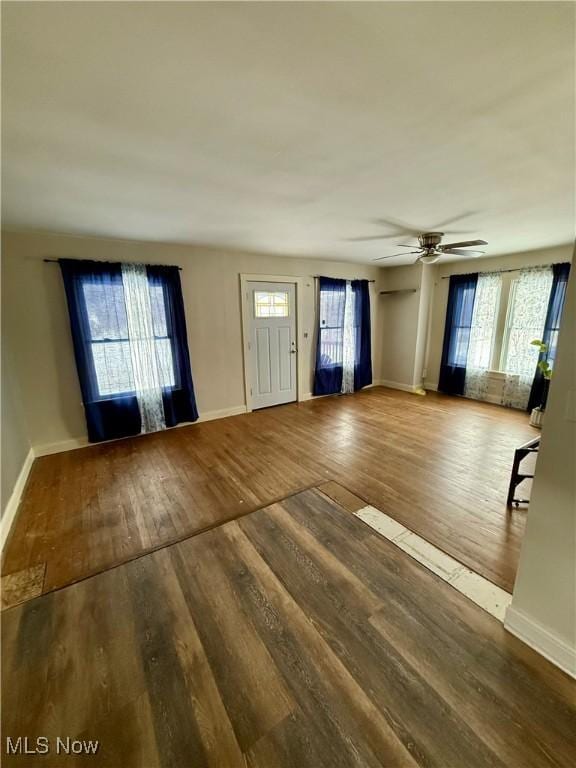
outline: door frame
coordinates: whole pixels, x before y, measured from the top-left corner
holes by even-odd
[[[300,321],[303,317],[303,278],[294,276],[240,273],[240,286],[242,333],[244,380],[246,411],[251,413],[253,409],[253,400],[250,391],[250,352],[248,346],[250,339],[250,318],[251,304],[248,300],[248,294],[247,283],[252,282],[275,283],[288,283],[294,285],[296,298],[294,310],[296,314],[296,368],[297,372],[296,385],[297,402],[303,401],[304,397],[303,372],[301,349],[303,349],[303,335]]]

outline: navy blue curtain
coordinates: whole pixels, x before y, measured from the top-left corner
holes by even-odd
[[[464,390],[467,357],[469,345],[472,317],[478,274],[454,275],[450,277],[449,293],[443,347],[440,374],[438,387],[439,391],[451,394],[462,395]]]
[[[323,395],[339,393],[342,389],[343,363],[344,320],[346,296],[346,280],[326,277],[319,277],[319,324],[315,373],[313,391],[314,395]],[[371,340],[370,301],[368,280],[353,280],[351,286],[354,296],[355,351],[354,388],[358,390],[372,383]]]
[[[192,378],[183,300],[179,268],[172,266],[164,266],[148,265],[147,272],[150,286],[158,286],[163,295],[167,335],[171,348],[175,382],[173,386],[163,387],[162,394],[166,426],[174,426],[179,423],[196,421],[198,417]]]
[[[96,442],[140,434],[142,427],[138,402],[134,391],[121,264],[79,260],[59,259],[69,311],[73,344],[86,418],[89,442]],[[168,379],[161,384],[166,426],[173,426],[182,421],[193,421],[198,418],[191,376],[182,295],[178,269],[174,267],[147,267],[158,353],[163,356],[165,371],[169,360],[170,372],[165,374]]]
[[[313,391],[314,395],[325,395],[341,392],[343,371],[343,340],[346,287],[346,280],[326,277],[319,277],[319,328],[317,342],[316,366]]]
[[[353,280],[351,285],[355,300],[354,304],[355,312],[356,342],[356,353],[354,377],[354,389],[358,390],[372,383],[371,331],[370,305],[369,284],[367,280]]]
[[[570,268],[570,263],[553,264],[553,279],[542,341],[549,347],[546,352],[541,354],[539,360],[547,360],[552,368],[554,367],[558,337],[562,312],[565,301]],[[539,368],[537,368],[532,386],[527,410],[530,412],[533,408],[540,406],[545,407],[548,387],[543,375]]]

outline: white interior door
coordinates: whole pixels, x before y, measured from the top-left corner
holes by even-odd
[[[291,402],[297,400],[297,361],[295,284],[287,283],[253,282],[247,282],[248,319],[249,326],[248,353],[249,377],[251,392],[252,408],[256,409]]]

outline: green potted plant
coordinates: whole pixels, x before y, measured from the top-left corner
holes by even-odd
[[[530,343],[538,348],[540,356],[537,366],[544,378],[543,385],[542,396],[540,405],[534,408],[531,413],[530,422],[533,426],[541,427],[547,401],[550,383],[552,377],[553,371],[546,357],[542,357],[548,352],[548,345],[539,339],[535,339]]]

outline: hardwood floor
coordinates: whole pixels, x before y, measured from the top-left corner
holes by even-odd
[[[526,414],[493,406],[430,393],[425,398],[380,387],[349,396],[325,398],[44,457],[35,460],[3,565],[4,575],[46,563],[44,591],[55,589],[211,527],[326,480],[335,480],[506,590],[512,590],[525,520],[525,509],[508,512],[505,503],[513,450],[537,432],[528,425]]]
[[[311,490],[7,611],[3,614],[3,735],[48,736],[100,741],[97,755],[63,758],[54,754],[4,758],[4,765],[48,766],[77,765],[147,768],[228,768],[416,768],[539,768],[573,766],[576,684],[504,630],[501,624],[318,490]]]

